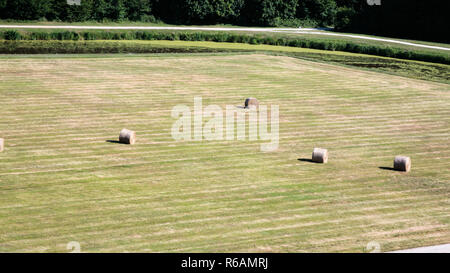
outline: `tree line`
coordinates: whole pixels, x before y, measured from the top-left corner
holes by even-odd
[[[71,22],[94,21],[122,21],[161,22],[176,24],[228,24],[258,26],[323,27],[335,27],[337,31],[358,32],[379,35],[448,42],[448,36],[445,32],[447,21],[446,17],[447,13],[446,1],[434,0],[319,0],[80,0],[81,5],[68,5],[66,0],[0,0],[0,19],[21,20],[42,20]]]

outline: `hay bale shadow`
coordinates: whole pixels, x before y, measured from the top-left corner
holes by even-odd
[[[106,140],[107,143],[121,144],[125,144],[121,142],[116,140]]]
[[[316,162],[309,158],[298,158],[300,159],[296,159],[299,161],[313,163],[318,164],[318,162]]]
[[[398,170],[397,170],[391,167],[386,167],[383,166],[379,167],[379,169],[385,170],[396,171],[400,171]]]

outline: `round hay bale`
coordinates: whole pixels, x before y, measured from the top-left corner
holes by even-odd
[[[394,169],[398,171],[409,172],[411,168],[411,160],[409,157],[403,156],[396,156],[394,160]]]
[[[4,148],[4,139],[2,138],[0,138],[0,152],[3,152]]]
[[[315,148],[314,149],[312,155],[312,161],[318,163],[327,163],[328,159],[328,153],[327,149]]]
[[[123,129],[120,133],[119,138],[119,142],[121,143],[128,144],[132,145],[135,144],[136,140],[136,133],[133,131],[127,129]]]
[[[255,107],[256,109],[259,105],[259,101],[255,98],[247,98],[245,101],[245,108]]]

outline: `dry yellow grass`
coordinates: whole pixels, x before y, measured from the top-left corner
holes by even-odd
[[[8,149],[0,155],[0,251],[64,252],[69,241],[80,241],[82,251],[271,251],[275,252],[364,251],[368,241],[378,241],[384,251],[450,242],[449,224],[450,166],[450,89],[447,85],[303,61],[292,58],[256,55],[183,55],[144,57],[0,58],[0,135],[8,140]],[[171,116],[171,108],[179,103],[193,107],[193,96],[202,96],[204,105],[241,105],[244,98],[255,95],[262,103],[280,105],[280,146],[276,152],[260,153],[260,142],[234,141],[174,142],[170,132],[174,120]],[[406,154],[414,161],[414,167],[409,174],[391,171],[393,155]],[[106,140],[117,140],[117,132],[126,127],[139,132],[139,142],[132,146],[113,143]],[[325,147],[333,151],[331,160],[326,165],[309,163],[312,147]]]

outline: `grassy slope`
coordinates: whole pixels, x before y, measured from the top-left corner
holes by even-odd
[[[0,52],[31,53],[29,52],[44,53],[66,53],[70,52],[83,53],[103,53],[107,52],[114,53],[118,52],[125,53],[183,53],[226,52],[263,52],[271,54],[282,54],[304,59],[315,61],[338,64],[381,72],[413,78],[436,81],[446,83],[450,83],[449,72],[449,65],[406,60],[369,55],[335,51],[328,51],[302,48],[266,45],[255,45],[236,43],[199,42],[185,41],[84,41],[80,42],[66,41],[0,41]]]
[[[316,34],[303,34],[283,33],[287,37],[296,37],[301,36],[313,38],[317,38],[333,40],[350,41],[356,42],[357,41],[364,44],[375,44],[384,45],[389,44],[393,46],[411,50],[419,48],[414,46],[408,45],[404,45],[388,42],[372,40],[368,40],[357,38],[337,36],[324,35]],[[432,42],[416,40],[412,40],[396,38],[370,35],[354,33],[350,33],[332,32],[338,34],[360,36],[365,37],[376,38],[406,42],[418,44],[428,45],[441,47],[450,48],[450,45],[445,43]],[[439,51],[443,50],[436,50]]]
[[[0,154],[0,251],[65,251],[68,241],[79,241],[84,251],[363,251],[368,241],[378,241],[384,251],[450,242],[450,219],[448,213],[450,189],[449,129],[450,85],[416,80],[306,61],[288,57],[256,55],[165,55],[135,58],[121,56],[69,57],[0,57],[0,117],[0,135],[6,139],[6,151]],[[258,141],[174,142],[169,134],[174,119],[169,115],[172,107],[181,103],[192,107],[194,96],[202,96],[205,104],[240,105],[247,96],[256,96],[263,104],[280,104],[280,150],[270,153],[260,153]],[[392,166],[393,157],[398,154],[410,155],[413,161],[413,172],[405,174],[379,168]],[[115,139],[123,126],[138,131],[138,145],[130,146],[106,142]],[[330,164],[320,165],[298,160],[309,157],[314,146],[327,147],[330,151]]]

